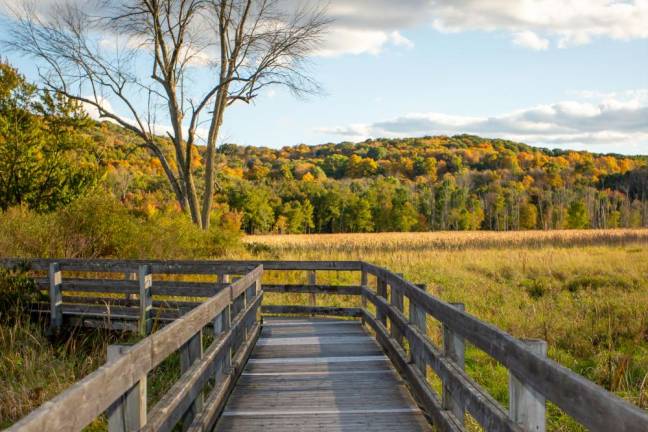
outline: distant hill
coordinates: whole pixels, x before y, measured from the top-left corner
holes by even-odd
[[[218,191],[217,204],[223,211],[238,214],[247,232],[277,232],[281,233],[491,229],[495,230],[629,227],[648,226],[648,158],[536,148],[525,144],[470,135],[396,139],[378,139],[355,143],[348,142],[286,147],[280,149],[224,144],[218,148]],[[96,125],[91,137],[97,143],[96,156],[106,169],[105,184],[129,206],[153,212],[175,205],[159,163],[143,149],[137,147],[137,137],[118,126],[106,122]],[[202,150],[199,146],[193,156],[197,174],[202,170]]]

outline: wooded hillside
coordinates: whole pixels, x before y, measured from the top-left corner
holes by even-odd
[[[541,149],[510,141],[466,135],[399,139],[382,139],[311,146],[301,145],[279,149],[225,144],[219,147],[217,155],[217,193],[215,206],[219,213],[241,217],[244,229],[251,233],[275,232],[282,233],[456,230],[495,230],[634,227],[648,226],[648,158]],[[175,206],[159,163],[142,149],[134,149],[137,139],[115,125],[104,123],[97,126],[92,133],[101,163],[108,170],[103,181],[127,205],[152,213]],[[202,155],[199,149],[194,154],[196,170],[202,170]]]

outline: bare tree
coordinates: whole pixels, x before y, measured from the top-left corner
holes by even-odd
[[[139,135],[142,145],[159,159],[173,191],[182,209],[190,214],[193,222],[208,229],[214,193],[216,145],[227,107],[238,102],[250,103],[264,87],[275,85],[286,86],[295,96],[319,92],[319,86],[307,73],[307,58],[318,46],[328,23],[322,8],[305,8],[289,11],[278,0],[98,0],[93,3],[67,1],[42,13],[31,6],[14,12],[12,38],[7,44],[16,51],[37,58],[41,79],[46,87],[96,109],[101,117],[115,122]],[[206,143],[203,194],[198,193],[194,176],[193,153],[199,140]],[[165,131],[173,145],[169,146],[159,137],[160,122],[171,125]],[[202,124],[209,125],[204,134],[199,133]]]

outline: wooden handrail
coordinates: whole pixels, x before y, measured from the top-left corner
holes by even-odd
[[[230,274],[245,273],[260,265],[266,270],[319,270],[360,271],[362,267],[362,261],[286,261],[264,260],[231,261],[161,260],[142,260],[82,259],[62,259],[55,258],[47,259],[11,258],[0,259],[0,267],[26,267],[32,270],[48,270],[49,263],[58,263],[61,270],[74,271],[121,272],[136,272],[140,265],[150,265],[152,273],[161,274],[212,274],[222,272]]]
[[[264,284],[263,291],[279,293],[331,294],[359,296],[358,307],[335,307],[318,304],[302,305],[261,305],[262,312],[276,314],[297,314],[360,317],[373,329],[380,344],[403,375],[419,401],[441,430],[463,431],[463,412],[469,412],[486,430],[519,432],[530,427],[518,420],[463,371],[463,364],[448,346],[446,339],[453,339],[463,354],[464,339],[504,365],[523,391],[528,388],[555,404],[578,422],[592,430],[605,431],[624,431],[648,430],[648,413],[540,354],[534,352],[520,340],[456,307],[433,296],[400,275],[369,263],[358,261],[210,261],[22,260],[0,260],[0,266],[17,266],[26,264],[30,269],[55,271],[102,272],[133,271],[146,264],[154,274],[217,274],[218,282],[152,281],[151,295],[211,297],[202,304],[195,301],[169,302],[180,307],[191,306],[195,308],[126,352],[122,358],[101,368],[15,425],[16,429],[28,420],[40,422],[48,409],[60,416],[67,410],[60,403],[75,405],[74,416],[67,415],[66,425],[79,426],[92,419],[134,384],[136,380],[193,337],[197,331],[227,309],[242,313],[215,341],[222,346],[240,346],[238,363],[231,364],[233,375],[222,376],[220,387],[205,400],[203,410],[193,419],[191,430],[210,430],[239,372],[259,332],[259,325],[252,322],[252,307],[240,299],[248,298],[251,282],[259,283],[263,270],[308,272],[308,284]],[[66,304],[66,299],[76,298],[64,293],[76,289],[93,293],[139,293],[140,281],[67,279],[58,277],[54,286],[55,295],[63,294],[63,305],[56,312],[70,313],[75,306]],[[191,395],[204,377],[211,374],[216,348],[212,347],[203,357],[183,372],[176,394]],[[169,397],[163,405],[156,406],[151,413],[151,429],[160,424],[174,425],[180,413],[186,410],[187,399]],[[315,272],[332,270],[360,272],[360,284],[339,286],[317,283]],[[444,326],[445,350],[436,347],[427,336],[426,315],[432,316]],[[444,395],[442,402],[425,378],[427,365],[442,380]],[[534,401],[541,415],[537,422],[538,430],[544,429],[544,399]],[[88,396],[98,381],[102,390],[89,407]],[[117,299],[115,309],[132,315],[137,309],[118,308],[131,300]],[[103,301],[106,297],[76,297],[89,303]],[[230,274],[246,274],[231,285],[227,282]],[[369,288],[369,275],[376,278],[376,291]],[[40,281],[40,286],[52,288],[51,279]],[[91,310],[92,305],[80,305],[77,310]],[[111,377],[119,370],[128,371],[118,378]],[[255,310],[262,303],[258,296],[253,303]],[[375,315],[369,312],[368,302],[375,306]],[[152,305],[160,305],[167,301],[157,298]],[[405,304],[409,304],[410,315],[406,316]],[[522,402],[517,408],[529,410]],[[237,336],[242,331],[247,338]]]
[[[517,377],[563,410],[577,421],[592,430],[603,431],[636,431],[648,429],[648,413],[613,394],[592,382],[551,360],[534,353],[521,342],[503,331],[472,316],[421,290],[414,284],[386,269],[367,263],[363,263],[363,269],[401,292],[435,318],[504,365]]]
[[[80,430],[105,411],[119,398],[137,383],[140,377],[146,374],[158,365],[172,353],[176,351],[205,326],[209,324],[249,288],[253,284],[260,280],[263,270],[263,266],[258,266],[220,292],[187,314],[177,319],[167,326],[140,341],[119,358],[102,366],[84,378],[13,425],[8,431]]]

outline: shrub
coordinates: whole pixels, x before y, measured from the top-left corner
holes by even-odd
[[[95,191],[76,200],[66,207],[47,214],[40,214],[23,207],[11,208],[0,215],[0,248],[2,255],[20,257],[105,258],[180,259],[218,257],[227,252],[240,249],[240,217],[225,211],[215,212],[211,230],[203,231],[194,225],[186,215],[175,211],[159,212],[150,217],[130,211],[110,194]]]

